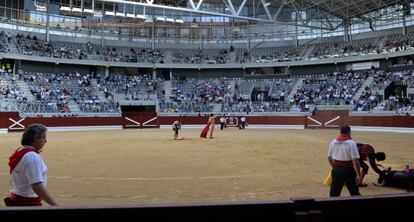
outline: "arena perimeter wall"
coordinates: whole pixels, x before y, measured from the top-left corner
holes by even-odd
[[[29,125],[33,123],[40,123],[46,125],[50,131],[93,130],[119,129],[132,127],[137,128],[159,128],[170,127],[175,120],[180,120],[183,126],[189,128],[201,128],[207,122],[208,116],[153,116],[149,115],[113,117],[20,117],[17,112],[0,112],[0,133],[6,133],[9,131],[23,130]],[[353,130],[372,131],[412,132],[414,132],[414,116],[349,116],[348,112],[342,111],[321,111],[311,116],[253,116],[247,115],[246,117],[249,128],[276,128],[293,129],[316,128],[325,128],[336,127],[346,124],[353,126]],[[237,126],[241,116],[229,116],[226,123],[230,126]],[[218,117],[215,122],[218,123],[219,119]]]

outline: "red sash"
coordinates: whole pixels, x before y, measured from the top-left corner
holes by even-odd
[[[25,147],[27,148],[20,148],[15,151],[12,156],[9,157],[10,175],[14,169],[26,153],[30,152],[34,152],[38,153],[34,148],[30,147]]]
[[[333,160],[333,165],[336,166],[341,167],[345,167],[352,168],[353,167],[353,163],[351,159],[351,161],[347,161]]]
[[[7,206],[42,206],[41,199],[39,198],[33,198],[25,197],[12,193],[11,192],[10,197],[8,204],[10,204]]]

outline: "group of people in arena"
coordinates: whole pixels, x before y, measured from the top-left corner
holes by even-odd
[[[403,171],[380,170],[376,161],[383,161],[386,157],[384,152],[376,152],[372,146],[368,144],[359,143],[355,143],[351,137],[351,128],[347,125],[340,127],[340,134],[334,139],[330,143],[328,151],[328,160],[332,168],[331,173],[332,178],[330,186],[330,196],[335,197],[340,196],[343,187],[345,184],[351,196],[356,196],[361,195],[359,191],[359,187],[364,187],[368,185],[362,181],[368,172],[369,166],[364,162],[368,160],[374,172],[376,172],[379,176],[378,183],[380,184],[403,187],[410,189],[412,189],[414,184],[414,169],[407,168]]]
[[[354,142],[351,136],[351,128],[347,125],[340,127],[340,134],[330,143],[328,151],[328,160],[332,168],[332,181],[330,185],[330,196],[335,197],[340,196],[342,189],[345,184],[348,189],[351,196],[361,195],[359,191],[359,187],[368,186],[362,181],[368,172],[369,167],[364,161],[368,160],[372,168],[383,179],[387,180],[385,184],[395,184],[396,181],[400,184],[412,184],[414,176],[414,170],[408,169],[403,172],[395,171],[389,172],[381,171],[375,161],[381,161],[385,159],[385,153],[381,152],[375,152],[374,148],[368,144],[358,143]],[[21,146],[9,157],[10,179],[10,195],[4,199],[6,206],[42,206],[42,200],[53,206],[61,205],[48,193],[46,188],[47,180],[47,167],[44,161],[40,155],[47,141],[46,137],[47,127],[41,124],[33,124],[27,127],[21,138]],[[203,129],[200,136],[202,138],[213,138],[213,134],[215,126],[215,114],[210,114],[206,125]],[[181,128],[181,122],[177,120],[172,125],[174,132],[174,140],[179,140],[184,138],[178,136],[178,132]],[[240,125],[244,128],[245,124],[245,116]],[[404,174],[402,178],[400,174]]]
[[[213,139],[213,134],[215,127],[215,121],[216,117],[214,114],[210,114],[206,125],[203,129],[200,135],[200,138],[207,138],[207,135],[209,135],[209,138]],[[172,128],[174,132],[173,136],[174,140],[181,140],[184,138],[178,136],[178,133],[181,128],[181,123],[178,119],[172,124]],[[245,129],[247,123],[246,122],[246,118],[247,117],[243,116],[240,119],[240,123],[238,124],[238,128],[241,129]],[[220,117],[220,128],[222,131],[224,127],[227,127],[226,120],[225,116],[224,115]]]

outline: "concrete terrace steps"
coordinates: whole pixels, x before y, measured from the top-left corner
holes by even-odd
[[[28,85],[22,80],[16,80],[16,83],[19,88],[23,91],[28,101],[34,101],[35,99]]]
[[[213,111],[212,112],[216,114],[221,112],[222,108],[222,104],[213,104]]]
[[[107,98],[105,97],[105,93],[103,91],[99,90],[97,80],[92,78],[91,80],[91,84],[95,91],[100,101],[105,103],[109,102]]]
[[[234,52],[230,52],[229,55],[229,62],[232,63],[236,63],[237,56],[236,51],[232,51]]]
[[[165,99],[166,101],[170,101],[171,92],[172,88],[172,81],[170,80],[166,81],[165,80],[162,84],[162,86],[165,92]]]
[[[312,52],[314,50],[315,46],[314,44],[311,44],[307,46],[303,51],[303,58],[309,58],[309,56]]]
[[[369,76],[364,82],[355,95],[354,94],[353,100],[358,101],[363,92],[367,86],[371,86],[373,81],[373,76]]]
[[[81,112],[80,108],[74,101],[70,99],[68,102],[68,107],[70,112],[73,113],[79,113]]]
[[[287,101],[291,101],[290,100],[297,91],[298,89],[302,87],[303,82],[303,78],[299,78],[295,84],[292,88],[291,92],[290,92],[288,96],[287,94]]]

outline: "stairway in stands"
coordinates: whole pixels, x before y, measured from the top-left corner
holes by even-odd
[[[230,91],[231,95],[234,95],[235,90],[236,80],[230,80],[228,81],[230,86]]]
[[[164,53],[164,63],[172,63],[172,58],[173,58],[172,54],[172,50],[165,50]]]
[[[236,56],[236,52],[234,49],[234,51],[229,53],[229,61],[227,62],[232,63],[236,63],[236,59],[237,55]]]
[[[28,101],[34,101],[35,99],[28,85],[22,80],[16,80],[16,83],[19,88],[23,91]]]
[[[91,84],[96,93],[96,94],[101,102],[107,103],[110,101],[105,97],[105,93],[101,90],[99,90],[98,84],[96,79],[91,78]]]
[[[166,81],[164,81],[163,84],[163,88],[165,92],[165,99],[166,101],[170,101],[171,92],[172,88],[172,81],[170,80]]]
[[[290,103],[291,100],[296,93],[298,89],[302,87],[303,81],[304,79],[303,78],[299,78],[295,84],[292,88],[292,89],[288,96],[286,97],[285,102]],[[296,106],[295,104],[292,104],[290,108],[290,110],[295,110]]]
[[[79,106],[75,103],[73,99],[69,99],[68,103],[68,107],[70,112],[76,114],[76,113],[80,113],[81,111]]]
[[[296,93],[298,89],[302,87],[303,81],[304,79],[303,78],[299,78],[295,84],[292,88],[291,92],[289,94],[286,99],[286,101],[290,101],[291,97],[292,99],[295,93]]]
[[[362,86],[361,86],[353,97],[353,99],[354,101],[358,101],[362,94],[367,86],[371,86],[373,81],[373,76],[369,76],[363,83]]]
[[[219,114],[221,112],[222,108],[222,104],[221,103],[219,104],[213,104],[213,108],[212,112],[215,114]]]
[[[14,38],[12,38],[11,43],[9,43],[6,41],[11,53],[19,53],[19,51],[17,47],[16,46]]]
[[[303,51],[303,58],[309,58],[310,54],[311,54],[315,47],[315,45],[313,44],[309,44],[308,46],[307,44],[307,48],[305,45],[305,49]]]

